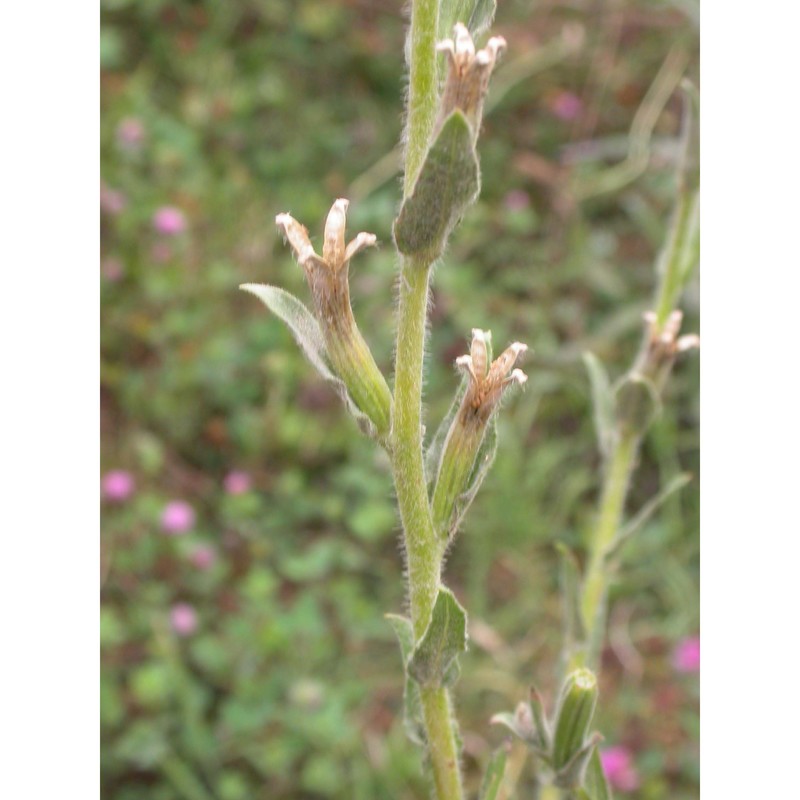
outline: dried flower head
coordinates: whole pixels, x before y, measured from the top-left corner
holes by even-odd
[[[462,403],[460,416],[464,423],[472,419],[485,423],[494,411],[507,388],[513,384],[522,385],[527,381],[527,377],[521,369],[517,368],[512,369],[520,355],[527,351],[527,345],[519,342],[512,343],[499,357],[489,364],[489,349],[491,342],[491,332],[473,328],[470,354],[458,358],[455,363],[469,374],[469,383]]]
[[[348,268],[350,259],[360,251],[376,243],[375,234],[361,232],[345,246],[346,212],[350,202],[345,199],[337,199],[331,208],[326,221],[324,233],[322,256],[317,255],[310,241],[307,229],[286,212],[276,215],[276,223],[283,232],[305,273],[314,298],[315,304],[321,322],[335,324],[342,321],[337,318],[343,315],[352,318],[349,301]]]
[[[637,366],[637,371],[654,382],[655,386],[660,389],[679,354],[699,347],[700,341],[698,334],[687,334],[679,336],[683,315],[680,310],[673,310],[662,327],[658,325],[656,314],[650,310],[643,315],[646,327],[645,340]]]
[[[313,296],[315,315],[324,338],[328,356],[337,376],[344,383],[355,406],[371,420],[379,436],[385,439],[390,429],[391,392],[356,324],[350,304],[348,272],[350,259],[358,252],[376,243],[375,234],[362,232],[345,245],[346,214],[349,203],[346,199],[336,199],[326,219],[321,256],[315,251],[305,227],[287,213],[277,214],[276,223],[282,230],[304,271]]]
[[[471,123],[476,139],[479,131],[484,100],[488,87],[489,80],[499,55],[506,45],[505,40],[499,36],[490,38],[485,47],[476,52],[474,43],[467,27],[461,23],[456,23],[454,30],[454,38],[445,40],[437,45],[437,50],[446,54],[448,65],[448,72],[442,97],[437,127],[441,126],[448,116],[456,109],[460,109]]]

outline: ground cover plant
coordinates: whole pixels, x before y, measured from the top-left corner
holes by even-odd
[[[499,31],[510,44],[481,110],[478,102],[502,44],[447,20],[419,25],[428,66],[425,132],[409,113],[406,141],[416,142],[416,169],[405,169],[405,199],[398,216],[393,145],[401,132],[384,124],[401,95],[402,21],[396,8],[368,13],[358,4],[301,4],[298,17],[269,2],[223,10],[214,5],[115,3],[104,14],[103,357],[104,424],[103,781],[113,796],[264,797],[427,796],[430,774],[440,797],[500,795],[604,790],[600,759],[615,790],[651,797],[695,795],[696,488],[684,475],[696,469],[695,374],[680,363],[666,383],[676,352],[692,345],[669,320],[690,267],[694,188],[688,108],[677,86],[690,67],[695,35],[682,9],[611,11],[594,30],[580,14],[513,6]],[[569,667],[602,665],[596,718],[550,743],[536,725],[537,702],[497,718],[526,740],[497,748],[509,737],[488,718],[514,706],[535,680],[550,716]],[[265,279],[306,300],[319,328],[307,323],[299,335],[325,374],[316,380],[275,320],[229,292],[231,284]],[[460,216],[465,217],[435,274],[427,381],[428,472],[421,472],[420,381],[428,269]],[[608,647],[591,635],[608,591],[608,537],[636,530],[616,553],[624,562],[612,595]],[[405,651],[407,728],[418,741],[437,744],[424,767],[404,737],[401,669],[383,613],[389,610]],[[495,414],[501,391],[524,380],[516,344],[491,368],[489,326],[495,342],[529,342],[526,391]],[[406,618],[390,472],[407,534],[410,529],[411,616]],[[398,285],[399,330],[415,331],[397,346],[392,380],[393,329],[386,310],[397,272],[390,224],[407,270]],[[578,672],[557,713],[593,707],[594,679]],[[344,212],[385,244],[376,250],[367,234],[344,251]],[[378,447],[340,416],[331,378]],[[354,77],[363,92],[332,107],[320,99]],[[464,650],[461,605],[470,611],[470,647],[456,685],[455,654]],[[292,264],[268,222],[277,219],[304,268]],[[273,290],[264,299],[296,323],[297,306]],[[309,46],[344,38],[349,46],[306,61]],[[434,202],[455,159],[464,178],[446,182],[453,203]],[[464,84],[438,100],[448,61]],[[353,318],[342,289],[348,258],[365,246],[351,267]],[[441,585],[438,565],[457,526],[461,526]],[[656,313],[638,356],[642,314],[650,305]],[[620,381],[614,411],[601,359]],[[486,458],[496,425],[501,443],[491,471]],[[457,357],[465,375],[460,397],[451,367]],[[370,157],[345,146],[363,137]],[[478,151],[483,195],[467,210],[477,191]],[[486,477],[467,516],[471,487]],[[593,413],[602,454],[593,454]],[[606,736],[598,751],[590,734],[596,728]],[[451,725],[452,685],[460,726]],[[531,92],[544,112],[528,115]],[[692,285],[681,303],[691,317]],[[299,219],[311,228],[311,255]],[[265,49],[277,68],[262,69]],[[581,357],[586,351],[595,399]]]

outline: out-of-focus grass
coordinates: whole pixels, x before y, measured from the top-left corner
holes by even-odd
[[[103,519],[102,678],[103,790],[114,798],[416,798],[427,796],[417,754],[402,733],[400,664],[384,612],[403,609],[402,561],[387,463],[356,431],[279,323],[235,287],[244,281],[273,282],[306,297],[302,276],[273,227],[275,213],[291,210],[318,239],[330,200],[360,188],[350,213],[352,230],[373,230],[384,245],[353,266],[355,312],[381,366],[391,369],[394,260],[390,228],[399,195],[389,156],[401,133],[403,22],[399,3],[320,0],[223,3],[108,0],[102,10],[102,409],[104,470],[125,469],[135,475],[136,492],[124,502],[105,502]],[[581,352],[590,347],[618,374],[630,363],[653,284],[652,265],[669,216],[679,103],[673,95],[653,122],[642,170],[609,191],[597,192],[631,152],[630,128],[669,52],[684,57],[690,76],[696,69],[697,30],[683,3],[534,3],[500,1],[497,28],[510,45],[496,78],[503,90],[487,115],[481,142],[483,191],[436,272],[428,381],[430,426],[437,425],[457,384],[451,365],[474,327],[491,328],[497,344],[518,338],[532,346],[527,391],[509,403],[502,416],[500,452],[448,563],[447,579],[472,614],[472,645],[457,692],[470,786],[476,786],[481,761],[502,737],[487,718],[521,698],[531,678],[551,689],[559,644],[559,607],[553,542],[557,537],[579,549],[594,509],[599,468]],[[605,657],[600,725],[609,743],[632,749],[644,799],[697,796],[697,680],[674,673],[670,653],[676,640],[697,630],[698,486],[694,481],[663,508],[629,547],[614,598],[611,642]],[[676,370],[664,414],[647,440],[629,505],[633,511],[679,471],[697,472],[697,369],[690,360]],[[183,535],[166,535],[161,526],[163,507],[176,498],[192,504],[197,522]],[[152,216],[165,205],[181,210],[187,229],[173,237],[156,232]],[[181,637],[171,625],[170,610],[180,602],[195,608],[195,630]],[[250,473],[253,489],[236,495],[225,492],[224,477],[234,469]],[[689,289],[687,329],[696,327],[696,290]],[[199,569],[196,550],[213,547],[213,565]],[[124,136],[132,118],[142,125],[140,142]]]

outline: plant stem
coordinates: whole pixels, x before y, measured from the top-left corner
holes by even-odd
[[[411,21],[408,37],[409,49],[409,81],[404,162],[404,197],[408,196],[426,155],[437,109],[436,33],[438,28],[439,0],[412,0]]]
[[[394,414],[392,436],[393,464],[398,504],[405,536],[412,623],[417,639],[422,636],[430,618],[439,585],[440,563],[429,504],[422,449],[421,397],[425,331],[427,311],[429,270],[414,263],[405,262],[400,281],[396,357]]]
[[[412,624],[417,640],[423,635],[428,624],[439,587],[441,560],[432,522],[423,462],[421,404],[422,375],[428,295],[429,268],[408,260],[402,269],[399,298],[393,430],[393,468],[398,504],[404,530]],[[436,792],[439,800],[461,800],[463,795],[458,760],[458,753],[449,696],[445,688],[421,688],[423,713]]]
[[[417,640],[423,635],[430,619],[440,582],[441,560],[433,526],[424,467],[422,427],[422,384],[429,283],[431,264],[409,257],[403,261],[399,289],[394,404],[392,427],[392,461],[398,504],[404,531],[412,625]],[[409,36],[409,89],[406,136],[404,194],[408,196],[426,154],[437,107],[436,62],[435,42],[439,10],[438,0],[413,0]],[[420,693],[436,794],[439,800],[462,800],[463,794],[450,698],[445,688],[422,687]]]
[[[590,667],[597,659],[601,639],[608,580],[606,557],[619,531],[631,474],[638,454],[639,436],[632,433],[626,433],[619,438],[607,464],[598,517],[591,539],[589,561],[584,581],[582,601],[582,615],[585,627],[588,653],[583,656]]]

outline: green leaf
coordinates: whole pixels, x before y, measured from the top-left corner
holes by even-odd
[[[450,590],[442,586],[439,591],[435,602],[430,621],[422,637],[414,649],[408,664],[408,672],[419,684],[428,687],[439,687],[452,684],[457,676],[457,669],[454,665],[459,654],[465,652],[467,647],[466,614]]]
[[[409,197],[404,201],[394,225],[394,237],[399,251],[405,255],[419,255],[430,261],[441,255],[449,235],[466,209],[477,197],[480,187],[479,165],[473,142],[473,133],[469,123],[461,111],[455,110],[446,120],[428,153]]]
[[[621,529],[606,556],[607,561],[613,559],[624,545],[629,540],[643,527],[650,518],[664,503],[667,499],[691,481],[692,477],[691,473],[681,473],[670,480],[666,486],[645,504],[635,516]]]
[[[637,372],[631,372],[622,378],[615,391],[615,408],[617,423],[627,432],[642,435],[659,415],[662,408],[661,400],[658,389],[650,379]]]
[[[418,684],[411,680],[408,671],[408,662],[414,648],[414,635],[411,621],[405,617],[387,613],[386,618],[392,626],[399,641],[404,670],[404,728],[407,736],[411,742],[419,746],[425,746],[426,740],[421,700]]]
[[[588,765],[584,779],[584,785],[579,793],[579,797],[589,800],[612,800],[612,794],[607,782],[602,766],[598,749],[595,747],[589,760]]]
[[[560,556],[560,572],[562,599],[564,612],[564,631],[565,645],[564,649],[568,664],[573,656],[584,644],[586,634],[581,611],[581,580],[579,564],[573,552],[565,544],[558,542],[555,546]]]
[[[479,794],[479,800],[496,800],[501,789],[505,772],[507,757],[507,751],[505,747],[501,747],[493,753],[484,775]]]
[[[243,283],[239,288],[252,294],[262,301],[269,309],[287,325],[304,354],[325,380],[331,383],[362,431],[373,439],[377,433],[373,423],[357,406],[351,397],[344,382],[333,372],[322,332],[317,320],[305,305],[290,293],[280,288],[268,285]]]
[[[610,455],[616,435],[615,416],[615,403],[614,394],[606,371],[602,363],[592,352],[584,352],[583,359],[590,379],[595,426],[599,449],[604,458]]]
[[[438,34],[438,40],[452,37],[455,23],[460,22],[466,24],[474,40],[490,27],[496,12],[497,0],[442,0],[440,8]]]

